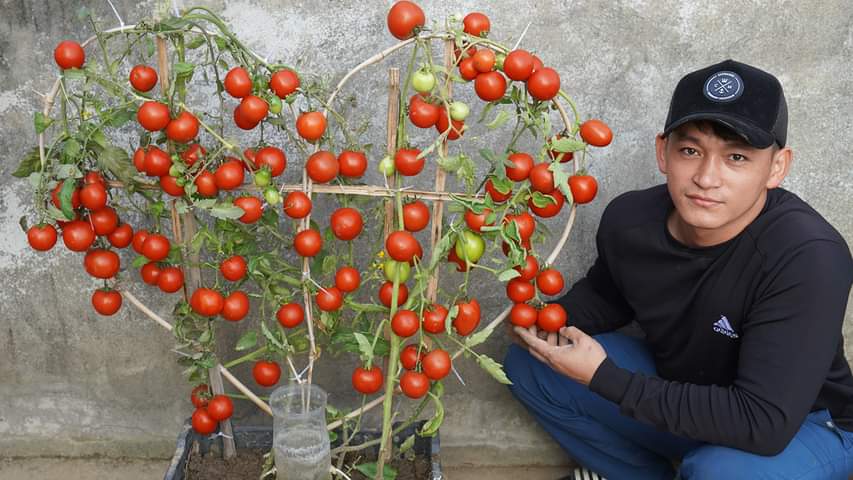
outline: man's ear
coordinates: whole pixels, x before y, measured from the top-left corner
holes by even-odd
[[[766,188],[770,189],[777,188],[782,182],[789,172],[793,158],[793,153],[790,147],[783,147],[774,153],[771,159],[770,171],[770,175],[766,183]]]
[[[659,169],[659,171],[665,175],[667,174],[667,168],[665,155],[666,151],[667,143],[667,137],[660,133],[655,137],[656,151],[656,158]]]

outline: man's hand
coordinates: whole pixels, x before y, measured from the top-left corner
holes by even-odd
[[[546,339],[540,338],[535,326],[528,329],[514,327],[513,331],[526,345],[532,355],[558,372],[584,385],[588,385],[599,366],[606,359],[607,355],[600,343],[576,327],[562,327],[558,335],[553,333],[547,335]]]

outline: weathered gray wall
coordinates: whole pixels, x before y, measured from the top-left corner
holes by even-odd
[[[594,259],[593,236],[603,206],[617,194],[661,182],[653,157],[653,136],[662,126],[671,89],[684,72],[728,58],[750,62],[777,74],[786,88],[790,111],[790,142],[796,153],[794,169],[784,185],[806,199],[852,242],[851,193],[853,186],[853,99],[853,12],[848,1],[722,1],[628,0],[548,1],[522,0],[517,2],[449,1],[421,2],[429,20],[442,19],[447,13],[480,10],[490,15],[496,38],[516,37],[531,22],[523,47],[536,51],[562,74],[564,88],[575,98],[585,116],[606,118],[617,134],[611,147],[597,154],[591,170],[600,180],[599,199],[581,209],[570,243],[557,262],[571,280],[578,278]],[[35,143],[31,115],[39,104],[35,91],[47,92],[56,74],[51,51],[60,38],[87,38],[91,29],[75,17],[78,3],[86,3],[107,26],[117,25],[106,2],[36,2],[0,0],[0,271],[5,286],[0,292],[0,456],[58,454],[169,455],[181,421],[191,412],[183,379],[173,357],[171,336],[130,306],[111,318],[94,315],[88,301],[95,284],[83,274],[80,256],[59,248],[45,256],[30,251],[17,223],[18,216],[29,212],[32,197],[26,182],[10,177],[21,155]],[[242,0],[201,2],[222,11],[238,35],[259,52],[294,63],[301,58],[305,72],[332,72],[335,79],[369,55],[393,43],[384,23],[388,2],[282,2]],[[459,362],[467,388],[449,380],[448,414],[442,435],[445,462],[560,463],[566,459],[505,391],[470,362]],[[378,118],[368,133],[379,146],[383,141],[385,67],[376,67],[353,85],[363,116]],[[321,372],[337,401],[349,402],[348,369]],[[148,15],[152,4],[118,0],[114,3],[128,24]],[[479,296],[489,315],[503,307],[502,289],[485,286]],[[165,316],[170,310],[163,298],[137,285],[132,289]],[[498,359],[506,349],[506,340],[500,334],[484,349]],[[242,406],[237,416],[248,421],[264,421],[263,417]],[[853,337],[850,310],[845,325],[849,351]],[[471,86],[462,86],[460,96],[472,99]],[[405,57],[398,55],[390,61],[402,66]]]

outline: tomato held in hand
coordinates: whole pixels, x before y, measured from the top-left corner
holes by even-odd
[[[330,312],[339,310],[343,303],[343,293],[336,287],[327,287],[319,289],[315,299],[319,309],[323,311]]]
[[[391,321],[391,326],[392,330],[397,336],[405,338],[414,335],[419,330],[420,321],[416,313],[411,310],[400,310],[396,312]]]
[[[216,421],[222,421],[230,418],[233,412],[233,402],[227,395],[216,395],[208,402],[207,410],[211,418]]]
[[[155,86],[158,80],[157,72],[152,68],[146,65],[136,65],[131,70],[129,76],[129,81],[133,88],[141,92],[148,92]]]
[[[66,40],[59,43],[54,50],[54,60],[61,69],[82,68],[85,61],[85,53],[81,45],[74,41]]]
[[[452,364],[450,355],[445,350],[438,348],[426,354],[422,362],[423,370],[424,374],[431,380],[440,380],[447,376],[451,369]]]
[[[339,155],[337,159],[339,167],[339,174],[345,177],[352,178],[359,178],[363,176],[367,168],[367,158],[365,154],[366,153],[348,150],[344,150]]]
[[[263,208],[261,200],[253,196],[245,196],[234,199],[233,204],[238,207],[239,207],[246,213],[237,219],[244,224],[251,224],[257,222],[263,214]]]
[[[164,129],[171,122],[169,107],[162,103],[154,101],[146,101],[140,107],[137,113],[137,119],[141,126],[145,129],[152,132]]]
[[[424,330],[430,333],[437,334],[444,333],[446,330],[446,318],[448,314],[448,310],[444,306],[437,304],[433,304],[429,310],[424,311],[422,323]]]
[[[382,386],[383,380],[382,370],[376,366],[372,366],[371,368],[367,369],[360,367],[354,369],[351,379],[353,387],[356,391],[366,395],[378,392]]]
[[[430,213],[428,208],[424,202],[417,200],[403,206],[404,229],[408,231],[413,232],[421,231],[428,226],[430,218]]]
[[[321,138],[326,128],[326,118],[321,112],[313,111],[303,113],[299,116],[296,123],[297,133],[303,138],[311,142],[313,142]]]
[[[300,80],[296,72],[286,69],[275,71],[271,76],[268,86],[278,97],[284,99],[299,88],[300,84]]]
[[[555,269],[546,269],[541,271],[537,277],[536,282],[538,288],[543,294],[551,296],[559,294],[564,289],[564,280],[562,274]]]
[[[569,178],[569,185],[575,204],[583,204],[591,202],[596,196],[598,187],[597,182],[594,177],[587,175],[574,175]]]
[[[209,435],[215,432],[217,428],[217,421],[213,419],[205,408],[197,408],[193,414],[191,423],[194,430],[199,434],[205,436]]]
[[[550,333],[558,332],[561,328],[565,326],[567,321],[567,314],[563,307],[559,304],[552,303],[546,305],[539,311],[537,319],[537,327],[540,329]]]
[[[115,314],[120,308],[122,304],[122,296],[117,290],[98,289],[92,294],[91,302],[93,307],[100,315],[109,316]]]
[[[215,290],[207,288],[199,288],[191,295],[190,303],[191,309],[200,315],[207,317],[211,317],[219,314],[222,310],[224,303],[224,299],[220,293]]]
[[[379,294],[379,298],[382,304],[387,307],[390,308],[392,304],[393,286],[393,282],[387,281],[380,287]],[[406,302],[408,298],[408,289],[405,284],[399,284],[397,292],[398,293],[397,304],[398,307]]]
[[[277,312],[276,315],[278,321],[284,328],[294,328],[303,322],[304,318],[304,311],[301,305],[294,303],[288,303],[281,306]]]
[[[312,203],[309,197],[304,192],[298,191],[293,191],[286,196],[282,206],[285,214],[292,218],[297,219],[303,218],[311,212],[312,207]]]
[[[228,258],[221,263],[219,268],[224,278],[230,281],[239,281],[245,277],[247,270],[247,264],[245,259],[240,255],[235,255]]]
[[[458,312],[453,321],[453,325],[457,333],[462,336],[466,336],[476,329],[480,322],[481,309],[479,303],[476,299],[472,299],[467,302],[461,301],[457,303],[458,308]]]
[[[238,66],[231,69],[226,75],[223,83],[226,91],[229,95],[235,98],[242,98],[251,94],[252,90],[252,81],[247,71],[243,68]]]
[[[400,378],[400,388],[407,397],[414,399],[422,398],[429,391],[429,378],[423,373],[410,370],[403,373]]]
[[[278,383],[281,375],[281,368],[276,362],[262,360],[256,362],[252,371],[254,380],[259,386],[270,387]]]
[[[579,132],[583,140],[590,145],[598,147],[603,147],[608,145],[611,143],[613,135],[611,129],[603,121],[596,119],[585,121],[580,127]]]
[[[301,231],[294,236],[294,247],[298,254],[304,257],[312,257],[316,255],[322,250],[323,242],[321,234],[316,230],[310,228]]]
[[[423,10],[417,5],[411,1],[403,0],[394,4],[388,13],[387,20],[388,29],[393,36],[401,41],[410,38],[416,34],[416,30],[423,28],[425,21],[425,16]]]
[[[537,310],[531,305],[524,303],[515,303],[512,308],[509,315],[511,324],[517,326],[524,328],[529,328],[536,324],[538,315]]]
[[[558,73],[553,69],[549,67],[544,67],[533,72],[527,80],[527,89],[531,96],[540,101],[548,101],[552,99],[558,94],[560,87],[560,78]]]
[[[172,265],[161,270],[157,280],[157,284],[161,291],[168,293],[173,293],[181,289],[184,284],[184,276],[182,270],[178,267]]]
[[[49,224],[39,224],[29,228],[27,232],[28,243],[34,250],[41,251],[48,251],[55,245],[58,237],[55,227]]]
[[[362,232],[364,223],[363,219],[359,211],[353,208],[346,207],[337,209],[330,217],[330,225],[333,233],[339,240],[349,241],[354,239]]]
[[[249,312],[250,305],[248,296],[243,292],[238,290],[231,293],[224,299],[222,309],[220,313],[222,317],[229,321],[236,322],[242,320]]]

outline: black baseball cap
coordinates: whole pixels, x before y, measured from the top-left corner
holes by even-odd
[[[705,120],[713,121],[729,127],[754,147],[764,149],[775,143],[784,148],[786,141],[788,115],[786,101],[781,84],[775,76],[752,66],[728,59],[722,62],[685,75],[678,83],[673,94],[663,135],[690,121]]]

